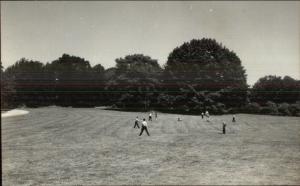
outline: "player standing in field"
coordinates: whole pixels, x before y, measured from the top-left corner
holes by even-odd
[[[210,116],[208,110],[207,112],[206,110],[205,115],[207,119],[207,122],[209,122],[209,118]]]
[[[147,123],[145,119],[145,117],[142,122],[142,126],[141,131],[139,135],[140,136],[141,136],[144,130],[145,130],[148,136],[150,136],[150,135],[147,128]]]
[[[135,120],[134,128],[137,128],[135,127],[140,128],[138,122],[139,122],[138,115]]]
[[[226,134],[226,124],[227,123],[223,122],[223,134]]]

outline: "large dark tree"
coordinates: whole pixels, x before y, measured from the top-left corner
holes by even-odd
[[[102,78],[104,76],[105,68],[100,64],[95,65],[92,69],[93,73],[96,73],[94,74]]]
[[[105,68],[100,63],[92,68],[87,60],[76,56],[72,56],[64,53],[60,58],[44,65],[41,62],[29,60],[22,58],[13,65],[7,68],[4,74],[6,78],[5,82],[1,82],[3,86],[10,82],[8,79],[14,82],[16,89],[16,93],[15,100],[18,105],[36,106],[51,105],[53,104],[65,106],[88,106],[103,105],[106,99],[103,96],[103,91],[105,86],[104,77]],[[4,87],[8,89],[9,85]],[[5,92],[9,92],[7,89]]]
[[[173,82],[177,82],[188,83],[194,87],[209,90],[219,90],[222,88],[228,88],[246,86],[246,76],[245,71],[238,56],[232,51],[231,51],[221,44],[216,42],[216,40],[203,38],[204,39],[198,40],[194,39],[189,42],[185,43],[179,47],[177,47],[169,54],[165,69],[167,73],[167,77],[172,79]]]
[[[1,62],[1,110],[5,110],[13,107],[16,106],[15,103],[15,86],[14,79],[11,77],[7,76],[7,74],[3,71],[3,67]]]
[[[206,109],[212,108],[213,105],[222,105],[221,110],[224,106],[220,102],[224,103],[228,106],[240,107],[247,101],[247,87],[245,71],[238,56],[235,53],[213,39],[204,38],[199,40],[194,39],[189,42],[186,42],[180,46],[175,48],[169,55],[165,68],[164,79],[165,91],[169,92],[169,95],[176,96],[184,96],[179,99],[175,99],[177,107],[184,104],[189,109],[194,108],[199,110],[199,108]],[[216,91],[221,91],[217,94],[212,96]]]
[[[91,67],[89,62],[83,58],[78,57],[67,54],[63,54],[61,57],[54,61],[45,65],[45,71],[48,75],[46,76],[50,77],[49,82],[51,82],[51,86],[54,91],[55,97],[55,103],[59,105],[68,106],[92,106],[98,103],[98,98],[101,99],[101,97],[99,94],[99,86],[103,87],[102,82],[98,82],[101,78],[103,74],[102,73],[104,70],[101,65],[96,66],[93,68]]]
[[[44,78],[45,78],[43,71],[43,65],[41,62],[37,61],[30,60],[23,58],[22,58],[13,65],[9,67],[5,70],[5,74],[6,78],[14,83],[16,92],[15,98],[16,104],[21,105],[19,104],[24,104],[30,106],[37,106],[41,104],[39,103],[44,103],[43,100],[44,100],[43,89]]]
[[[300,81],[292,78],[288,76],[283,77],[270,75],[261,78],[255,83],[252,89],[252,101],[258,102],[262,104],[264,104],[268,101],[272,101],[276,103],[281,103],[285,102],[290,103],[295,103],[296,101],[300,101]]]
[[[109,81],[115,78],[116,76],[116,67],[112,67],[107,69],[104,71],[104,79],[105,81]]]
[[[82,75],[85,75],[91,72],[91,67],[89,61],[88,61],[83,58],[78,57],[76,56],[72,56],[67,54],[63,54],[62,57],[59,58],[50,63],[47,63],[45,67],[47,72],[54,72],[57,78],[61,80],[68,80],[70,81],[76,79]],[[85,76],[81,78],[87,78]]]
[[[43,75],[43,65],[41,62],[37,61],[30,60],[23,58],[22,58],[13,65],[8,67],[5,72],[9,75],[14,76],[18,79],[26,80],[41,79],[41,78]]]
[[[156,99],[157,91],[156,87],[159,82],[158,77],[162,70],[157,61],[158,60],[151,59],[151,57],[140,54],[135,54],[133,55],[128,55],[123,58],[116,59],[116,67],[114,71],[112,68],[113,73],[111,76],[107,86],[107,92],[111,93],[112,102],[114,102],[118,107],[135,108],[148,108],[154,106]]]

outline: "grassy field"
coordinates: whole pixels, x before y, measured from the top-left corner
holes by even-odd
[[[26,109],[31,112],[26,115],[6,118],[2,118],[2,185],[67,185],[134,184],[270,184],[300,184],[300,117],[282,117],[240,114],[236,115],[237,122],[232,124],[230,115],[218,116],[212,116],[211,122],[207,122],[199,116],[179,116],[184,120],[178,123],[176,114],[158,114],[158,120],[149,122],[150,137],[145,134],[138,136],[140,130],[133,128],[135,116],[146,117],[148,113],[110,111],[98,109],[48,107],[36,109]],[[221,134],[222,121],[227,121],[227,135]]]

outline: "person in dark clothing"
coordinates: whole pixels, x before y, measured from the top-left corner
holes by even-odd
[[[147,123],[145,119],[145,117],[142,122],[142,126],[141,131],[139,135],[140,136],[141,136],[144,130],[145,130],[148,136],[150,136],[150,135],[147,128]]]
[[[139,122],[138,115],[135,120],[134,128],[137,128],[135,127],[140,128],[138,122]]]
[[[201,116],[203,120],[204,117],[204,113],[202,111]]]
[[[232,122],[236,122],[235,114],[234,116],[233,114]]]
[[[226,124],[227,123],[223,122],[223,134],[226,134]]]

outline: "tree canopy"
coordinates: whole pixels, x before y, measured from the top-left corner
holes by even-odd
[[[235,87],[246,86],[246,74],[244,69],[239,58],[235,53],[213,39],[204,38],[199,40],[198,39],[194,39],[189,42],[186,42],[180,46],[175,48],[169,55],[165,67],[166,72],[168,77],[176,81],[189,83],[197,88],[211,90],[217,90],[222,88],[231,87]]]
[[[298,101],[300,101],[300,81],[292,78],[288,76],[284,76],[283,78],[279,76],[269,75],[268,75],[259,79],[254,85],[252,91],[252,96],[254,101],[262,103],[266,103],[268,101],[272,101],[276,103],[280,103],[284,102],[291,103]]]
[[[114,78],[111,78],[107,85],[106,90],[111,91],[115,95],[111,97],[116,104],[122,107],[126,107],[135,108],[139,107],[142,108],[151,106],[151,100],[155,99],[154,93],[157,92],[156,87],[159,82],[158,77],[162,70],[157,61],[148,56],[141,54],[134,54],[132,55],[128,55],[123,58],[116,59],[116,65],[114,74]]]
[[[246,73],[240,59],[235,53],[213,39],[205,38],[201,39],[194,39],[175,48],[171,51],[163,68],[159,64],[157,60],[143,54],[130,54],[116,59],[114,67],[106,69],[99,63],[91,67],[90,62],[81,57],[65,54],[55,60],[45,64],[38,61],[22,58],[3,72],[1,67],[1,88],[5,92],[1,92],[1,96],[7,103],[0,105],[12,105],[43,106],[47,105],[76,106],[85,107],[106,105],[124,109],[147,110],[152,109],[182,113],[200,113],[206,110],[216,114],[235,112],[239,110],[243,112],[296,115],[300,115],[300,81],[287,76],[282,78],[277,76],[266,76],[258,80],[253,87],[249,88],[246,82]]]

